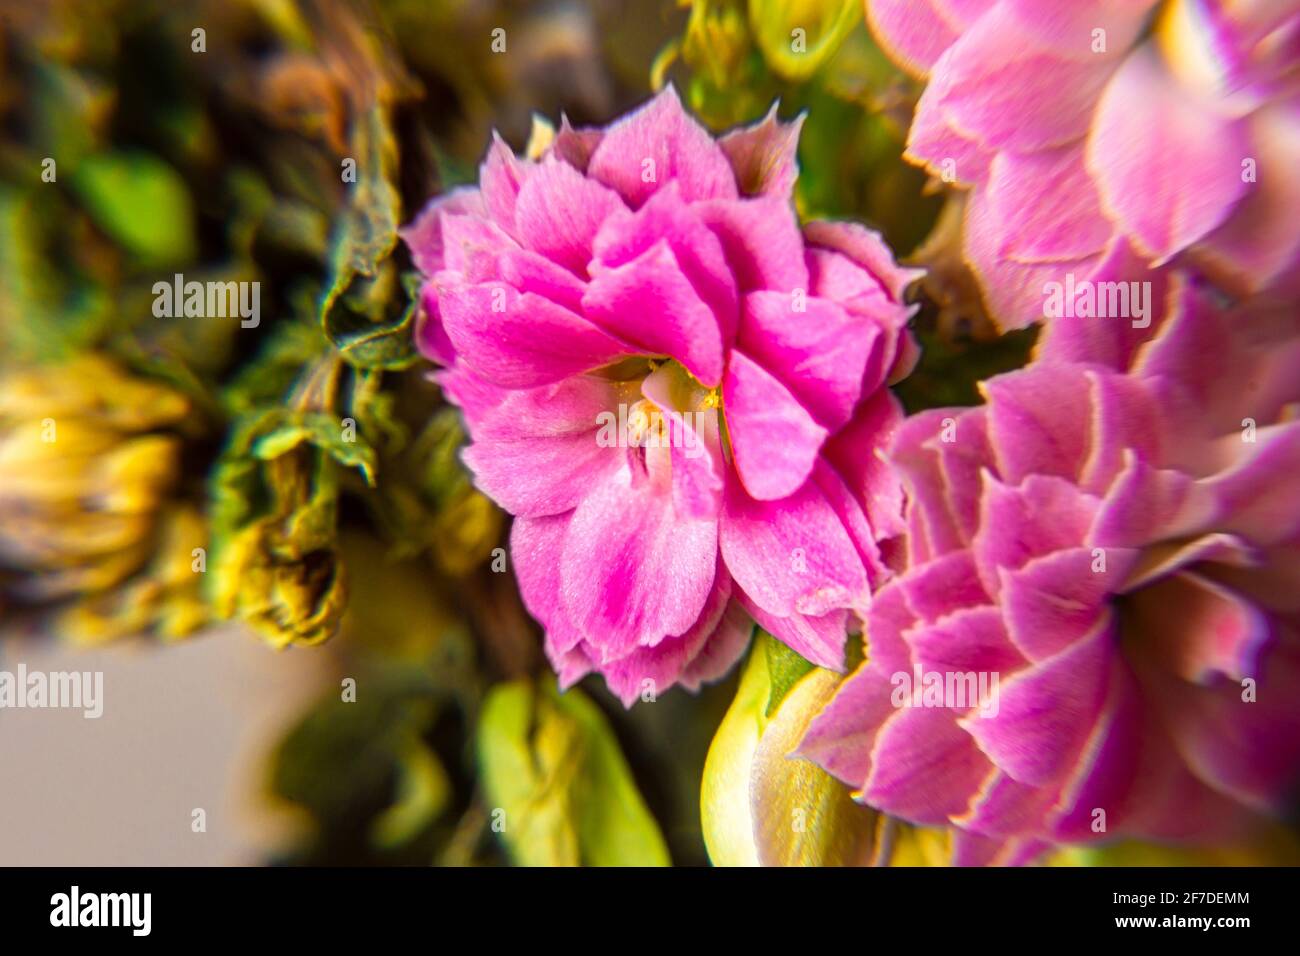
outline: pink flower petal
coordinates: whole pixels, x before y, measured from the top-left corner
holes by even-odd
[[[731,164],[742,195],[771,195],[787,201],[791,198],[798,172],[796,153],[804,117],[802,113],[791,122],[782,122],[777,116],[777,104],[774,104],[761,122],[735,130],[723,137],[717,142]]]
[[[828,432],[814,420],[810,414],[780,381],[738,349],[732,349],[723,386],[725,420],[737,472],[749,495],[762,500],[782,498],[795,492],[808,478]]]
[[[1239,685],[1243,677],[1253,677],[1259,673],[1257,664],[1261,649],[1270,640],[1272,629],[1269,619],[1262,611],[1228,589],[1192,571],[1184,570],[1136,592],[1129,597],[1130,622],[1143,639],[1142,654],[1158,661],[1162,669],[1191,683],[1210,684],[1217,675],[1224,675]]]
[[[1101,213],[1097,189],[1084,166],[1082,145],[1078,143],[1060,148],[1029,153],[999,152],[990,165],[987,199],[1001,239],[998,256],[1026,263],[1073,261],[1100,254],[1109,243],[1114,227]]]
[[[865,606],[870,592],[866,572],[855,546],[829,502],[814,482],[808,482],[787,498],[774,501],[755,500],[736,482],[729,480],[719,534],[723,557],[736,583],[759,608],[781,618],[796,613],[817,616],[836,608]]]
[[[958,611],[989,604],[990,599],[980,583],[977,571],[969,551],[960,549],[941,556],[920,566],[909,568],[906,574],[898,578],[894,586],[905,595],[909,607],[926,623],[933,623]]]
[[[574,627],[565,614],[560,601],[560,568],[564,541],[571,518],[571,512],[539,518],[516,518],[511,527],[510,546],[515,575],[525,607],[546,629],[545,641],[547,654],[554,660],[563,660],[583,639],[582,633]],[[576,665],[585,662],[584,658],[570,661]],[[579,679],[589,667],[572,679]]]
[[[494,131],[493,142],[481,167],[479,179],[483,205],[491,219],[508,234],[515,236],[515,207],[522,184],[534,168],[533,162],[519,159],[501,137]]]
[[[720,657],[712,662],[726,671],[744,651],[745,643],[734,640],[740,630],[735,617],[727,618],[725,613],[735,605],[731,600],[731,582],[724,569],[718,568],[711,591],[697,621],[684,635],[666,638],[653,646],[638,646],[625,656],[605,663],[601,671],[611,691],[628,707],[648,691],[657,696],[678,682],[696,659],[716,637],[718,642],[714,652]]]
[[[935,62],[931,79],[938,101],[953,125],[988,148],[1026,152],[1063,145],[1085,135],[1098,97],[1115,67],[1111,59],[1097,56],[1072,60],[1027,43],[1024,33],[1004,17],[989,15],[976,22]]]
[[[880,728],[896,712],[891,700],[894,686],[890,679],[897,672],[912,673],[911,652],[901,635],[917,621],[899,587],[886,585],[874,598],[865,639],[866,661],[846,679],[832,699],[810,725],[796,753],[817,763],[852,787],[861,787],[870,772],[874,738]]]
[[[1063,262],[1023,263],[1001,257],[999,252],[1003,239],[997,220],[991,213],[985,191],[977,189],[968,194],[963,234],[963,251],[976,273],[988,313],[1001,329],[1019,329],[1043,320],[1047,315],[1049,283],[1058,283],[1063,289],[1072,274],[1077,283],[1090,278],[1102,259],[1101,255]]]
[[[1300,216],[1300,179],[1292,175],[1277,175],[1275,171],[1287,169],[1300,152],[1300,109],[1266,105],[1250,119],[1250,159],[1255,160],[1257,175],[1255,182],[1245,184],[1246,192],[1230,218],[1203,239],[1193,251],[1198,261],[1206,263],[1212,273],[1225,276],[1233,287],[1254,295],[1289,271],[1294,274],[1300,253],[1300,231],[1294,227]]]
[[[908,542],[915,545],[924,544],[926,554],[933,557],[964,547],[966,543],[948,499],[949,486],[941,469],[941,454],[936,449],[946,444],[942,439],[950,425],[954,426],[963,413],[950,409],[932,409],[905,419],[895,432],[892,444],[892,461],[901,469],[904,485],[909,492],[910,504],[907,515],[920,532],[922,540]]]
[[[690,690],[697,690],[702,684],[712,682],[725,676],[747,648],[754,631],[754,622],[739,602],[733,599],[728,603],[723,616],[698,652],[691,660],[680,676],[680,684]]]
[[[1012,20],[1017,28],[1036,46],[1045,47],[1063,57],[1079,59],[1121,55],[1137,38],[1151,9],[1159,0],[1089,0],[1079,3],[1043,3],[1038,0],[1006,0],[1002,15]],[[1095,50],[1094,30],[1104,30],[1105,50]]]
[[[931,0],[868,0],[866,7],[868,23],[874,36],[889,57],[914,76],[924,77],[943,51],[955,41],[958,35],[957,29],[945,19]]]
[[[441,218],[447,213],[467,213],[482,217],[488,215],[478,187],[462,186],[430,200],[417,215],[413,221],[398,232],[410,250],[416,266],[424,275],[432,275],[444,267]]]
[[[1107,492],[1088,537],[1093,545],[1108,548],[1139,547],[1163,539],[1193,534],[1204,528],[1215,517],[1216,505],[1212,495],[1183,472],[1151,467],[1131,452],[1126,452],[1125,468]]]
[[[1080,471],[1079,482],[1082,489],[1099,494],[1104,493],[1125,467],[1125,452],[1130,450],[1139,457],[1148,460],[1161,460],[1162,445],[1168,442],[1166,423],[1161,416],[1160,399],[1144,380],[1091,370],[1087,374],[1091,396],[1088,410],[1091,414],[1089,454]]]
[[[1295,696],[1300,686],[1300,652],[1297,637],[1294,630],[1280,632],[1248,675],[1255,681],[1255,700],[1247,700],[1242,683],[1224,679],[1205,686],[1189,684],[1166,671],[1159,661],[1141,660],[1139,673],[1149,698],[1159,707],[1161,724],[1168,730],[1193,779],[1220,792],[1220,815],[1242,814],[1223,795],[1271,815],[1288,810],[1300,767],[1300,713],[1295,706]]]
[[[1000,592],[1000,569],[1016,570],[1034,558],[1065,548],[1076,547],[1084,542],[1097,510],[1097,500],[1082,493],[1071,483],[1059,478],[1033,475],[1017,487],[1007,486],[985,472],[982,516],[979,531],[971,544],[984,588],[996,598]]]
[[[567,163],[551,158],[542,161],[520,189],[515,208],[517,234],[525,247],[561,265],[579,277],[586,277],[594,240],[603,223],[616,212],[626,208],[615,192],[584,176]]]
[[[806,224],[804,232],[809,245],[839,252],[866,270],[886,291],[895,303],[901,302],[908,285],[923,274],[923,270],[902,267],[897,264],[892,253],[880,234],[857,223],[837,221],[817,220]],[[904,315],[895,321],[906,320]]]
[[[593,266],[594,276],[583,299],[585,313],[601,326],[648,353],[668,356],[677,359],[706,387],[715,387],[722,379],[724,358],[721,332],[713,312],[701,298],[684,273],[668,242],[661,239],[636,258],[616,267]]]
[[[897,470],[885,455],[895,430],[904,418],[901,405],[889,390],[879,389],[859,404],[848,424],[830,437],[823,447],[823,456],[841,476],[864,510],[878,540],[893,537],[902,532],[903,487]]]
[[[959,727],[952,712],[941,708],[905,707],[896,711],[877,736],[871,760],[871,769],[861,792],[862,800],[891,814],[921,824],[946,825],[949,817],[966,811],[991,767],[971,737]]]
[[[421,308],[417,318],[414,338],[417,347],[422,355],[444,366],[452,366],[455,361],[455,350],[445,330],[438,304],[438,290],[434,282],[426,282],[421,289]]]
[[[1107,212],[1160,264],[1213,230],[1225,220],[1246,190],[1240,161],[1250,152],[1243,123],[1218,113],[1182,90],[1150,50],[1140,49],[1129,57],[1116,73],[1098,104],[1096,124],[1088,141],[1087,165],[1098,183]]]
[[[791,203],[769,196],[760,197],[730,201],[712,201],[698,204],[696,211],[719,239],[740,293],[761,289],[772,289],[790,294],[797,289],[807,290],[809,286],[808,272],[804,261],[804,244]]]
[[[439,216],[442,256],[445,270],[462,273],[468,281],[477,282],[498,277],[496,273],[496,256],[499,251],[519,248],[518,243],[493,222],[479,215],[460,214],[444,210]]]
[[[958,721],[972,736],[980,748],[1000,768],[1021,783],[1044,786],[1061,778],[1072,766],[1098,718],[1104,700],[1115,635],[1109,627],[1099,626],[1092,634],[1070,646],[1059,655],[1021,672],[1001,684],[995,716],[980,716],[978,711]]]
[[[704,223],[694,209],[682,200],[679,184],[672,182],[656,193],[636,212],[621,212],[608,219],[595,241],[595,251],[603,267],[624,266],[662,241],[667,243],[683,272],[700,299],[709,305],[727,343],[734,337],[738,319],[738,300],[736,284],[718,238]]]
[[[844,667],[844,652],[848,612],[842,608],[836,608],[819,615],[795,613],[783,617],[767,613],[742,594],[740,601],[747,613],[765,630],[801,656],[818,666],[841,672]]]
[[[1106,838],[1109,833],[1121,831],[1130,819],[1132,792],[1143,771],[1140,759],[1143,720],[1141,691],[1127,663],[1115,656],[1112,660],[1106,700],[1071,774],[1061,788],[1056,808],[1050,815],[1050,833],[1056,840],[1081,841]],[[1099,834],[1094,828],[1100,818],[1095,812],[1103,809],[1106,829]]]
[[[1090,381],[1081,366],[1033,366],[995,377],[980,384],[988,405],[989,437],[995,451],[999,476],[1008,484],[1016,484],[1031,475],[1050,475],[1075,480],[1089,454],[1090,424]]]
[[[443,272],[437,275],[439,312],[448,337],[459,358],[484,377],[506,388],[526,388],[552,383],[569,376],[606,365],[635,351],[571,311],[535,293],[521,293],[501,281],[467,286],[455,274]]]
[[[915,660],[924,673],[935,673],[945,675],[971,673],[998,674],[1000,682],[1027,663],[1007,635],[999,608],[986,605],[957,610],[936,622],[918,625],[905,635]],[[966,706],[973,707],[977,701],[968,700]]]
[[[654,475],[634,475],[632,467],[625,467],[589,491],[574,512],[564,544],[561,566],[561,600],[570,619],[583,633],[599,636],[599,664],[625,656],[639,645],[652,646],[670,636],[684,634],[696,623],[712,588],[716,566],[718,523],[684,518],[674,513],[670,495]]]
[[[874,340],[882,334],[879,328],[851,317],[835,303],[815,297],[802,299],[797,312],[792,296],[771,290],[750,293],[744,299],[738,344],[745,353],[772,373],[826,429],[833,432],[848,422],[860,395],[865,364]]]
[[[1109,615],[1108,598],[1119,591],[1131,562],[1131,554],[1105,554],[1104,566],[1089,548],[1068,548],[1033,559],[1017,570],[1001,572],[1001,605],[1012,641],[1031,660],[1039,662],[1055,656],[1097,628]]]
[[[605,135],[602,130],[594,128],[576,128],[572,126],[567,116],[562,113],[560,128],[551,147],[551,153],[571,165],[580,172],[586,174],[591,156]]]
[[[537,389],[508,392],[497,407],[478,418],[473,433],[474,441],[463,453],[464,461],[474,474],[477,485],[515,516],[537,516],[562,513],[574,509],[593,486],[609,478],[628,458],[628,450],[601,446],[597,440],[598,417],[616,403],[614,388],[599,379],[577,377]]]
[[[737,194],[735,175],[725,155],[706,130],[683,110],[675,89],[670,85],[651,101],[609,126],[591,156],[587,174],[616,190],[634,208],[639,207],[658,189],[675,180],[688,201],[734,198]]]
[[[983,145],[976,137],[956,128],[942,104],[943,86],[929,85],[923,92],[917,104],[913,121],[908,133],[904,156],[908,160],[924,166],[931,176],[966,186],[982,184],[987,180],[996,151]]]

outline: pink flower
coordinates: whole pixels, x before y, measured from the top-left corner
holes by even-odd
[[[1174,260],[1195,266],[1236,294],[1293,294],[1300,247],[1300,184],[1292,172],[1300,161],[1300,93],[1294,71],[1300,49],[1300,6],[1292,0],[1244,2],[1221,0],[1083,0],[1053,4],[1036,0],[867,0],[868,16],[877,37],[904,67],[928,80],[910,131],[907,155],[941,176],[969,187],[963,248],[981,280],[991,311],[1004,326],[1021,327],[1045,316],[1045,287],[1069,276],[1098,283],[1131,277]]]
[[[1250,315],[1218,309],[1206,291],[1177,273],[1169,275],[1169,314],[1154,336],[1112,321],[1111,348],[1099,347],[1078,331],[1057,337],[1032,366],[986,381],[982,407],[929,411],[906,420],[892,444],[908,490],[905,570],[877,593],[865,630],[868,657],[812,725],[800,751],[858,790],[861,801],[917,823],[956,826],[956,863],[1025,862],[1050,844],[1116,838],[1205,839],[1289,804],[1300,781],[1300,424],[1300,314]],[[929,700],[910,694],[938,674],[948,692]],[[968,674],[987,676],[993,699],[972,697]]]
[[[566,686],[595,669],[627,704],[645,691],[721,677],[743,650],[754,619],[807,658],[828,667],[841,668],[848,613],[867,608],[873,584],[885,573],[876,541],[900,529],[901,492],[892,469],[875,455],[901,416],[885,384],[906,372],[915,354],[899,295],[913,274],[898,268],[878,236],[857,225],[820,222],[800,228],[791,200],[799,125],[766,120],[716,140],[686,114],[672,88],[604,129],[562,129],[537,161],[518,157],[498,138],[481,166],[479,186],[433,200],[404,235],[427,280],[417,343],[443,370],[436,378],[463,411],[473,442],[464,456],[480,487],[516,517],[510,543],[525,604],[546,629],[546,651]]]

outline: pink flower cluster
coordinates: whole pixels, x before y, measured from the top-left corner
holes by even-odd
[[[1285,807],[1300,782],[1300,316],[1286,296],[1300,245],[1300,195],[1291,179],[1300,148],[1293,69],[1300,27],[1295,4],[1087,0],[1065,5],[1012,0],[869,0],[872,29],[907,68],[929,78],[910,134],[909,154],[966,186],[964,245],[996,319],[1017,327],[1043,318],[1046,284],[1141,286],[1142,315],[1060,309],[1045,327],[1031,365],[983,382],[984,405],[903,416],[888,389],[916,360],[901,292],[909,280],[876,235],[852,224],[797,221],[792,202],[799,125],[766,120],[715,140],[685,114],[671,89],[603,130],[563,127],[535,161],[494,143],[474,187],[434,200],[405,233],[426,282],[418,340],[446,394],[463,409],[472,440],[464,456],[479,485],[513,514],[512,552],[524,601],[546,630],[546,650],[565,686],[596,670],[627,704],[646,691],[717,678],[737,660],[756,621],[814,664],[842,670],[855,615],[864,619],[864,661],[812,723],[798,751],[849,784],[861,801],[917,824],[953,827],[955,863],[1028,863],[1056,842],[1221,837]],[[939,675],[938,694],[897,692],[927,675]],[[959,686],[994,694],[992,701],[951,694]]]
[[[594,669],[625,702],[676,683],[692,687],[723,674],[743,651],[755,620],[812,662],[841,669],[850,614],[867,609],[873,587],[886,573],[877,541],[901,530],[901,490],[893,469],[877,456],[902,416],[886,384],[907,372],[915,356],[900,295],[912,274],[898,268],[878,236],[857,225],[819,221],[800,227],[792,201],[799,124],[766,120],[716,140],[686,114],[672,88],[604,129],[573,129],[566,121],[539,159],[518,158],[499,138],[489,150],[477,185],[434,200],[404,233],[425,276],[418,347],[443,368],[436,380],[463,411],[472,441],[464,456],[479,486],[515,517],[510,546],[524,601],[546,630],[546,651],[566,687]]]
[[[1046,291],[1139,279],[1149,311],[1141,317],[1059,309],[1051,315],[1031,365],[984,382],[982,407],[924,411],[898,428],[889,454],[907,485],[906,530],[898,572],[878,593],[865,629],[866,659],[811,726],[799,750],[851,785],[861,801],[917,823],[954,827],[954,863],[1029,863],[1052,844],[1130,838],[1202,841],[1225,837],[1294,801],[1300,779],[1300,315],[1285,295],[1300,245],[1300,196],[1285,170],[1300,158],[1293,70],[1300,30],[1297,5],[1199,2],[868,2],[872,29],[905,66],[928,79],[909,137],[909,155],[967,188],[963,248],[1001,325],[1021,326],[1043,318]],[[934,696],[895,690],[934,674]],[[962,691],[994,688],[992,702]]]
[[[1045,285],[1071,276],[1096,282],[1133,278],[1152,266],[1193,265],[1238,294],[1295,295],[1300,243],[1300,180],[1293,174],[1300,155],[1300,94],[1294,69],[1300,54],[1300,6],[1294,2],[1232,2],[1228,0],[962,0],[867,0],[868,20],[877,38],[904,68],[928,80],[910,132],[907,155],[943,178],[968,187],[963,251],[978,273],[993,314],[1004,327],[1022,327],[1043,317]]]
[[[1300,770],[1300,453],[1300,315],[1260,316],[1222,309],[1200,285],[1179,275],[1170,282],[1168,312],[1154,336],[1124,331],[1125,347],[1105,349],[1086,334],[1057,332],[1030,367],[987,380],[981,408],[932,410],[909,418],[894,437],[893,458],[904,471],[908,490],[906,570],[879,592],[867,625],[867,659],[812,726],[800,750],[852,785],[864,802],[916,822],[957,827],[956,863],[1026,862],[1052,843],[1130,837],[1206,839],[1232,832],[1258,813],[1285,809]],[[896,673],[999,674],[997,706],[980,709],[969,698],[902,707],[891,694]]]

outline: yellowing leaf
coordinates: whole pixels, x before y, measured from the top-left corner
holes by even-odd
[[[528,866],[664,866],[671,862],[659,828],[643,801],[605,717],[577,688],[560,694],[549,679],[539,689],[527,680],[495,686],[485,700],[478,731],[479,762],[490,816],[518,864]]]

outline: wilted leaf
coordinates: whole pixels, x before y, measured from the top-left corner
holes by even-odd
[[[331,413],[307,411],[298,413],[286,412],[287,420],[258,437],[251,448],[254,456],[266,462],[281,457],[305,442],[327,454],[342,466],[358,469],[369,485],[374,485],[375,454],[368,443],[355,434],[345,438],[344,423]]]
[[[356,162],[357,181],[352,188],[346,210],[336,226],[331,257],[332,276],[320,302],[320,325],[347,362],[364,368],[401,369],[416,360],[409,328],[418,305],[418,277],[411,275],[399,278],[392,254],[397,244],[397,229],[401,213],[399,194],[392,181],[396,147],[386,108],[375,105],[356,125],[352,147]]]

